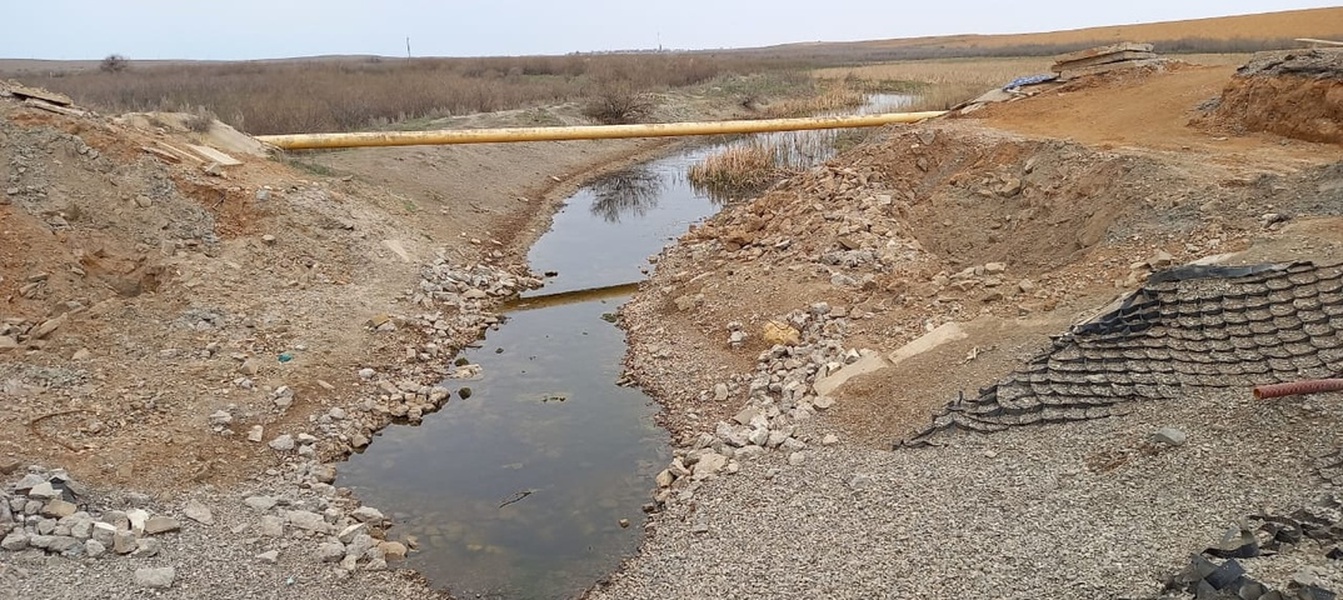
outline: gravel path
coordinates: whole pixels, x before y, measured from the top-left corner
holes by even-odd
[[[1310,456],[1331,448],[1343,409],[1343,394],[1265,403],[1237,390],[1192,394],[1180,400],[1137,404],[1127,416],[1079,423],[1026,427],[992,435],[954,434],[944,447],[883,451],[848,443],[814,448],[803,465],[787,466],[781,452],[744,462],[740,473],[707,480],[689,501],[672,501],[651,527],[653,533],[641,551],[607,586],[591,591],[590,598],[1045,598],[1133,598],[1158,596],[1165,581],[1187,564],[1190,555],[1217,543],[1226,528],[1248,513],[1264,509],[1283,511],[1318,500],[1323,485],[1310,466]],[[1151,433],[1168,425],[1189,433],[1186,445],[1144,452]],[[1326,566],[1316,573],[1334,590],[1343,584],[1343,571]],[[807,433],[816,440],[823,432],[817,428]]]

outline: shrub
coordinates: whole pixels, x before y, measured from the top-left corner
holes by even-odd
[[[640,90],[629,80],[617,80],[601,83],[583,108],[583,115],[601,124],[622,124],[637,123],[645,120],[651,115],[655,105],[653,97],[650,93]]]
[[[127,70],[130,65],[129,59],[123,55],[117,54],[110,54],[100,62],[99,69],[104,72],[111,73],[119,73]]]
[[[216,120],[216,116],[210,111],[203,107],[199,107],[187,117],[184,122],[185,127],[190,131],[198,133],[205,133],[209,131]]]

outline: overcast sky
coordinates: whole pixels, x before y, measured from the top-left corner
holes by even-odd
[[[935,0],[924,2],[881,0],[656,0],[512,0],[441,2],[422,0],[355,1],[351,0],[0,0],[0,58],[89,59],[119,53],[134,59],[242,59],[339,54],[405,55],[408,36],[415,56],[459,56],[541,54],[644,48],[698,49],[755,46],[804,41],[862,40],[961,33],[1015,33],[1331,6],[1329,1],[1249,0],[1073,0],[1066,2],[1010,2],[983,0]]]

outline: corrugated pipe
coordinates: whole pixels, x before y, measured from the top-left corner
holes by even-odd
[[[1300,395],[1336,391],[1343,391],[1343,379],[1317,379],[1275,384],[1261,385],[1253,388],[1253,394],[1256,399],[1266,399],[1294,395]]]
[[[649,124],[513,128],[458,130],[330,133],[257,136],[260,141],[288,150],[363,147],[552,141],[736,134],[805,130],[873,127],[896,123],[911,123],[943,115],[945,110],[871,115]]]

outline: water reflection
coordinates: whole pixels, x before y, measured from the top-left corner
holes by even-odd
[[[593,215],[602,217],[607,223],[619,223],[623,216],[643,217],[652,209],[656,207],[664,187],[662,177],[645,166],[618,171],[593,182],[590,187],[594,197],[590,209]]]
[[[554,217],[552,229],[533,246],[529,259],[533,270],[559,273],[517,305],[535,304],[532,310],[519,310],[463,357],[484,367],[478,380],[447,382],[454,391],[467,384],[474,390],[468,399],[458,397],[414,427],[398,425],[385,430],[365,452],[352,457],[341,469],[338,484],[353,488],[363,500],[393,514],[391,536],[415,535],[420,547],[407,562],[439,587],[450,587],[455,596],[550,600],[572,597],[617,567],[622,558],[635,550],[643,534],[641,504],[647,501],[655,474],[671,457],[666,433],[654,423],[655,405],[640,390],[619,386],[625,334],[608,320],[634,289],[626,284],[642,279],[648,256],[717,209],[711,201],[693,192],[679,174],[714,148],[701,148],[619,173],[579,190]]]

